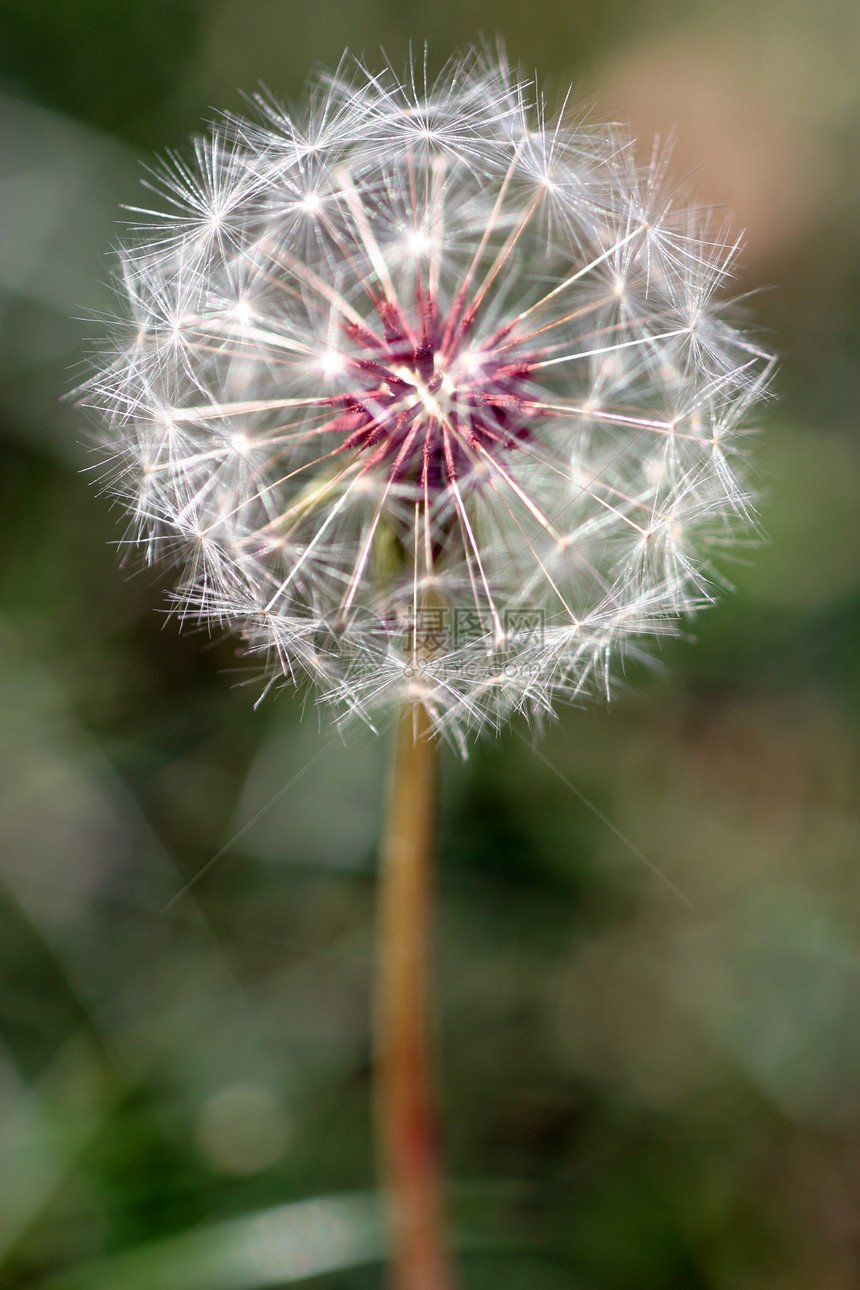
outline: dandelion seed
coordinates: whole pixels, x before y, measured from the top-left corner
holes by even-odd
[[[302,115],[261,98],[261,121],[227,120],[196,145],[192,160],[170,157],[150,183],[166,198],[167,214],[146,213],[120,257],[124,320],[84,394],[104,418],[113,486],[134,517],[129,539],[154,560],[167,555],[185,569],[174,600],[183,618],[238,630],[272,682],[309,677],[322,700],[366,719],[420,700],[434,729],[463,746],[467,732],[608,686],[613,665],[710,599],[709,550],[750,521],[750,494],[743,480],[743,423],[767,385],[772,362],[749,336],[728,322],[715,293],[729,276],[739,246],[710,216],[669,196],[661,152],[642,170],[619,130],[551,116],[539,94],[499,57],[475,53],[453,60],[434,83],[345,63],[313,84]]]

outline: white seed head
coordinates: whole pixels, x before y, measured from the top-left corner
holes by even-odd
[[[515,711],[550,712],[554,700],[608,688],[615,659],[676,628],[680,618],[711,598],[710,550],[751,520],[739,445],[747,413],[765,390],[773,361],[726,317],[717,296],[739,247],[709,215],[669,197],[663,156],[638,169],[629,140],[616,128],[549,118],[539,95],[496,52],[455,58],[432,84],[416,67],[377,74],[350,60],[313,83],[298,114],[260,97],[258,122],[230,118],[197,142],[191,160],[171,156],[153,178],[166,212],[148,213],[120,254],[123,317],[83,396],[101,412],[113,486],[132,514],[130,538],[152,561],[168,553],[184,570],[174,599],[183,616],[236,630],[265,663],[268,681],[311,679],[320,698],[367,719],[410,698],[424,701],[438,730],[462,746],[467,731],[499,723]]]

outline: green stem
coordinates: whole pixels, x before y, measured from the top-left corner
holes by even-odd
[[[376,1105],[382,1182],[390,1230],[392,1284],[395,1290],[451,1290],[454,1278],[446,1241],[441,1157],[434,1097],[429,1015],[428,969],[437,806],[437,750],[425,708],[419,705],[404,708],[397,731],[387,813],[381,851],[376,1016]]]

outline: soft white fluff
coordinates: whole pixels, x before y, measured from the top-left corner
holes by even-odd
[[[612,663],[711,598],[710,551],[750,522],[750,497],[741,473],[739,430],[766,386],[772,360],[726,318],[719,297],[738,247],[710,214],[678,203],[664,181],[665,155],[639,169],[623,130],[547,115],[541,99],[499,56],[474,51],[456,59],[430,84],[421,67],[375,74],[351,59],[316,79],[296,112],[261,96],[258,122],[229,118],[152,176],[164,210],[146,212],[120,255],[123,317],[83,396],[102,414],[113,486],[134,517],[129,539],[152,560],[169,553],[185,570],[175,600],[182,615],[239,631],[250,651],[264,658],[268,680],[311,678],[320,697],[367,719],[409,698],[424,700],[437,729],[463,746],[464,735],[517,711],[550,711],[554,699],[609,687]]]

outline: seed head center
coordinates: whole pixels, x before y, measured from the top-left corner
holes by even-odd
[[[346,432],[343,448],[363,448],[369,452],[367,468],[388,473],[391,481],[420,480],[445,492],[453,474],[478,477],[477,462],[481,454],[497,455],[514,449],[528,434],[534,415],[525,396],[531,377],[532,356],[520,352],[507,327],[476,341],[472,316],[454,301],[450,317],[418,298],[410,311],[385,300],[377,306],[383,325],[382,337],[370,327],[352,326],[345,330],[360,351],[340,372],[350,382],[340,400],[347,411],[341,426]]]
[[[395,375],[409,387],[401,402],[404,409],[411,408],[416,409],[420,407],[431,417],[443,423],[448,419],[452,398],[456,397],[455,387],[449,376],[435,372],[427,381],[412,369],[403,367],[398,367],[393,369]]]

